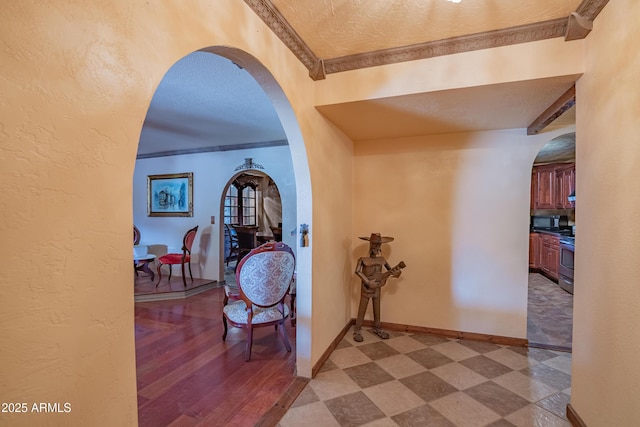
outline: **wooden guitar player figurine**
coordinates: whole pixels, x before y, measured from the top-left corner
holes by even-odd
[[[401,261],[398,265],[392,268],[388,263],[384,257],[380,256],[382,243],[387,243],[395,240],[391,237],[382,237],[380,233],[372,233],[370,237],[360,237],[360,239],[369,241],[369,257],[361,257],[358,261],[355,274],[361,278],[361,296],[359,305],[358,316],[356,320],[353,337],[356,342],[363,342],[363,337],[361,331],[365,313],[368,305],[369,299],[373,299],[373,305],[374,323],[373,332],[381,338],[387,340],[390,335],[381,328],[380,319],[380,288],[385,285],[388,278],[392,276],[396,278],[400,276],[403,268],[407,266]],[[383,267],[387,270],[383,272]]]

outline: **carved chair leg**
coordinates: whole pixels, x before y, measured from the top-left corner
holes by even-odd
[[[185,289],[187,286],[186,280],[185,273],[184,263],[181,264],[182,278]]]
[[[223,314],[223,320],[224,330],[222,338],[224,342],[226,339],[228,329],[227,320],[225,316]]]
[[[189,265],[189,270],[191,281],[193,282],[192,272],[191,269],[191,265],[189,261],[188,267]]]
[[[281,326],[282,327],[278,328],[280,330],[280,334],[285,345],[286,350],[291,353],[291,346],[288,340],[287,334],[285,330],[285,320],[287,319],[282,319]]]
[[[156,289],[159,285],[161,280],[161,268],[163,264],[162,263],[158,261],[157,271],[158,275],[158,282],[156,284]]]
[[[295,302],[296,294],[290,294],[290,317],[291,325],[294,326],[296,325],[296,313]]]
[[[252,344],[253,334],[253,329],[251,324],[249,324],[247,329],[248,333],[247,340],[245,355],[245,361],[249,362],[251,355]]]

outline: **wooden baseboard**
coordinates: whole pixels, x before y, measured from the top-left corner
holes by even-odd
[[[477,341],[491,342],[495,344],[512,346],[517,347],[524,347],[528,346],[528,340],[526,339],[501,336],[469,332],[458,331],[418,326],[398,324],[381,322],[381,328],[396,331],[416,333],[424,333],[457,339],[465,339]],[[369,320],[365,320],[364,325],[369,326],[373,326],[373,321]],[[352,319],[352,323],[355,323],[355,319]]]
[[[568,420],[571,424],[574,427],[587,427],[586,423],[580,417],[572,406],[571,404],[567,404],[566,411],[566,415]]]
[[[500,336],[467,332],[449,330],[409,325],[381,322],[381,326],[385,329],[396,331],[415,333],[424,333],[456,339],[467,339],[477,341],[490,342],[495,344],[512,346],[517,347],[527,347],[529,343],[527,339]],[[356,320],[352,318],[340,332],[325,351],[316,364],[312,367],[312,378],[314,378],[340,342],[344,337]],[[373,326],[373,320],[365,320],[363,324],[369,327]]]
[[[316,364],[312,368],[312,378],[315,378],[317,374],[324,364],[328,359],[332,353],[351,327],[351,325],[355,323],[355,319],[351,319],[340,332],[336,338],[332,342],[322,355]]]

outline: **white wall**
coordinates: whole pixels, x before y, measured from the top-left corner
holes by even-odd
[[[230,179],[239,172],[234,169],[244,163],[244,158],[253,158],[254,162],[264,167],[261,171],[272,177],[280,192],[283,208],[283,241],[296,250],[296,238],[290,235],[290,231],[296,228],[296,191],[289,146],[193,154],[137,160],[133,181],[133,222],[141,230],[141,245],[166,244],[171,250],[180,252],[182,241],[185,231],[198,224],[199,228],[192,251],[193,256],[192,269],[194,277],[220,281],[224,275],[221,266],[223,251],[221,244],[221,205],[224,201],[224,191]],[[147,217],[147,175],[193,172],[193,217]],[[180,269],[174,267],[173,274],[180,275]],[[211,216],[215,216],[215,224],[211,225]]]

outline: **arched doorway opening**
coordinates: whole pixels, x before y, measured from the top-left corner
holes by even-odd
[[[282,197],[283,214],[283,239],[289,239],[290,246],[296,247],[296,237],[292,235],[298,223],[312,224],[312,198],[309,169],[304,141],[292,107],[281,88],[268,70],[255,58],[244,51],[227,47],[210,47],[193,53],[215,55],[226,58],[237,68],[251,75],[269,99],[285,135],[286,145],[278,144],[274,149],[286,150],[289,155],[283,156],[281,151],[272,157],[280,161],[286,157],[289,163],[286,167],[287,179],[281,178],[276,170],[272,170],[268,159],[258,158],[264,163],[268,173],[276,182]],[[228,171],[240,162],[237,158],[247,156],[243,150],[214,149],[209,151],[198,148],[175,153],[168,151],[160,154],[165,161],[162,170],[153,173],[191,171],[203,156],[208,156],[199,173],[194,174],[194,222],[202,225],[200,235],[194,246],[198,249],[200,257],[193,273],[205,274],[215,279],[220,277],[223,254],[221,249],[222,217],[216,217],[221,210],[216,206],[212,207],[211,194],[222,194],[229,175]],[[296,252],[296,269],[298,293],[297,362],[296,371],[299,376],[311,377],[311,272],[312,246]],[[157,169],[152,156],[141,156],[139,151],[134,174],[134,220],[143,230],[144,236],[153,241],[172,233],[172,223],[177,221],[171,218],[151,219],[146,216],[146,177],[152,169]],[[247,151],[251,157],[261,155],[268,143],[261,146],[254,145]],[[166,125],[163,120],[156,122],[148,115],[146,120],[160,128]],[[283,188],[292,188],[293,197],[282,196]],[[209,201],[198,200],[201,189]],[[191,80],[187,79],[183,83],[187,88]],[[224,177],[216,178],[217,173],[224,173]]]
[[[266,173],[253,169],[248,169],[231,176],[222,194],[220,218],[221,218],[223,230],[220,234],[225,274],[224,279],[226,283],[235,282],[233,272],[243,250],[247,250],[261,243],[272,240],[282,241],[283,211],[281,193],[273,178]],[[239,241],[234,227],[243,227],[252,229],[255,233],[255,237],[248,246]],[[288,189],[285,194],[289,196],[293,189]]]
[[[575,176],[576,170],[575,157],[575,131],[562,133],[552,138],[540,149],[533,163],[530,213],[531,217],[531,227],[529,253],[528,306],[527,315],[527,337],[530,347],[546,348],[571,352],[572,348],[573,312],[573,267],[575,228]]]

